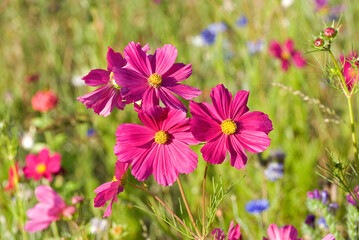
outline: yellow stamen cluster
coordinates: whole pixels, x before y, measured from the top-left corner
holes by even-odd
[[[234,134],[236,132],[237,128],[237,126],[235,122],[229,119],[225,120],[221,123],[221,128],[222,132],[226,134],[227,135]]]
[[[281,54],[281,58],[285,60],[288,60],[290,57],[290,53],[288,51],[284,50],[283,50]]]
[[[114,182],[118,181],[115,175],[112,180],[112,182]]]
[[[154,139],[156,143],[160,144],[164,144],[168,142],[170,137],[169,138],[169,134],[166,132],[161,130],[157,132],[156,131],[155,137]]]
[[[109,81],[113,88],[117,89],[121,89],[121,88],[116,82],[114,78],[114,73],[112,72],[110,73],[110,77]]]
[[[41,164],[37,164],[36,167],[36,172],[39,174],[43,174],[46,170],[46,165],[43,163],[39,163]]]
[[[156,88],[160,86],[162,82],[162,78],[161,75],[160,75],[156,73],[153,74],[149,77],[148,81],[151,86]]]

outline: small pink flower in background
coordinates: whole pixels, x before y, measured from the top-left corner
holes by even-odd
[[[359,78],[359,73],[358,69],[359,65],[359,61],[358,64],[356,60],[358,56],[356,52],[352,52],[348,57],[340,56],[340,59],[343,65],[342,73],[345,79],[346,83],[349,93],[351,92],[353,88],[357,85]],[[351,62],[353,62],[354,66],[353,66]]]
[[[71,202],[74,206],[75,205],[79,203],[83,202],[84,198],[85,197],[79,196],[73,196],[71,200]]]
[[[349,204],[350,202],[350,204],[355,206],[356,204],[356,202],[350,194],[345,195],[347,196],[347,200]],[[353,189],[355,190],[351,193],[354,195],[359,199],[359,186],[357,186]]]
[[[227,240],[237,240],[241,239],[241,233],[239,224],[238,223],[235,227],[234,224],[234,220],[232,220],[230,226],[228,230],[228,233]],[[222,229],[216,228],[212,231],[212,235],[213,235],[215,240],[224,240],[226,236],[226,235]]]
[[[322,239],[323,240],[335,240],[335,236],[331,234],[328,234],[327,236]]]
[[[48,149],[44,148],[44,149],[40,151],[38,155],[30,154],[29,153],[26,157],[26,166],[23,171],[27,179],[28,178],[33,178],[37,181],[38,180],[42,177],[46,177],[49,181],[52,181],[52,174],[59,172],[61,167],[61,155],[57,153],[56,153],[51,156],[50,157],[50,153]]]
[[[298,51],[294,50],[294,44],[293,40],[289,39],[284,43],[283,47],[276,41],[271,41],[269,48],[269,53],[273,56],[281,60],[282,62],[282,70],[287,71],[290,65],[290,64],[294,64],[295,66],[299,68],[303,68],[306,64],[306,60],[303,58],[302,54]]]
[[[113,71],[114,67],[121,68],[125,66],[126,62],[122,56],[120,52],[115,52],[109,46],[107,54],[107,70],[99,69],[91,70],[89,74],[82,78],[86,84],[93,87],[103,85],[94,91],[83,96],[78,97],[77,99],[88,107],[93,109],[95,113],[106,117],[113,111],[114,107],[123,110],[126,104],[126,102],[122,97],[120,90],[121,87],[118,85],[118,81],[114,75]]]
[[[268,236],[270,238],[263,237],[263,240],[302,240],[297,238],[298,233],[295,227],[291,226],[292,225],[287,225],[279,229],[276,224],[271,224],[267,230]]]
[[[140,45],[131,42],[125,47],[124,56],[128,63],[125,68],[114,68],[115,78],[118,79],[118,83],[122,86],[121,93],[134,101],[138,101],[142,99],[142,103],[141,107],[146,110],[155,105],[159,105],[160,99],[166,107],[172,107],[184,111],[188,111],[182,102],[172,95],[174,93],[187,100],[195,98],[202,93],[199,89],[178,83],[187,79],[192,73],[191,64],[186,65],[182,63],[175,63],[177,56],[177,50],[174,46],[167,44],[163,47],[157,49],[154,55],[149,55],[142,49]]]
[[[32,208],[27,211],[27,215],[29,219],[25,225],[25,231],[31,232],[31,233],[43,230],[47,228],[51,223],[51,222],[56,221],[63,217],[69,217],[74,214],[75,210],[74,206],[67,206],[63,199],[50,187],[45,185],[41,185],[36,188],[35,193],[36,197],[39,202]]]
[[[111,201],[106,210],[103,216],[103,217],[107,217],[111,214],[112,206],[114,201],[116,202],[118,201],[117,196],[119,193],[123,192],[124,188],[124,184],[122,180],[129,166],[129,164],[128,163],[124,163],[117,161],[115,167],[115,175],[112,181],[111,182],[107,182],[101,185],[93,191],[97,194],[94,200],[94,206],[97,207],[103,207],[106,203],[107,201],[111,200]]]
[[[39,79],[39,74],[32,74],[34,75],[30,75],[26,76],[25,81],[29,83],[33,82],[37,82]]]
[[[46,112],[56,107],[56,106],[58,102],[58,98],[55,93],[50,90],[45,90],[43,91],[39,91],[32,97],[31,102],[33,109],[40,112]]]
[[[146,110],[141,110],[138,115],[140,120],[145,126],[129,123],[119,125],[116,132],[116,144],[114,147],[114,153],[118,156],[118,161],[131,163],[131,172],[139,181],[143,181],[153,174],[156,181],[160,184],[165,186],[172,185],[178,177],[179,173],[183,173],[187,174],[192,172],[196,169],[198,156],[188,145],[195,145],[199,143],[193,136],[190,130],[190,119],[186,117],[186,113],[180,110],[156,106]]]
[[[191,120],[191,130],[196,140],[208,142],[201,148],[204,160],[212,164],[221,164],[225,159],[227,151],[230,153],[231,165],[238,169],[244,168],[247,161],[247,156],[244,150],[254,153],[258,153],[267,149],[271,141],[268,136],[269,132],[273,129],[272,124],[267,115],[261,112],[250,112],[246,105],[248,100],[249,92],[245,91],[239,91],[232,100],[232,94],[222,85],[218,85],[212,89],[211,95],[213,106],[207,103],[197,103],[193,101],[190,102],[190,110],[193,117]]]
[[[19,172],[18,161],[17,163],[16,161],[15,166],[16,167],[12,166],[9,168],[9,172],[8,183],[4,190],[6,191],[13,190],[14,190],[16,182],[19,182]]]

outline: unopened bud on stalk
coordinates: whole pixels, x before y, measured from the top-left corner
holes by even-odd
[[[317,38],[314,42],[314,46],[317,48],[321,48],[324,44],[324,40],[320,38]]]
[[[337,32],[337,30],[331,27],[327,28],[324,30],[324,35],[329,38],[334,38],[336,36]]]

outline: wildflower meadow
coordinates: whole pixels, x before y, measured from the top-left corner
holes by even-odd
[[[5,0],[0,3],[0,26],[2,59],[0,63],[0,94],[2,98],[0,109],[0,238],[8,240],[63,239],[106,239],[285,240],[359,240],[359,114],[359,52],[357,27],[359,8],[354,0],[195,0],[70,1],[38,0]]]

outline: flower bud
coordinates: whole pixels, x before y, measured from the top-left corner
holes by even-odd
[[[324,35],[329,38],[334,38],[336,36],[337,32],[337,30],[333,28],[329,27],[330,28],[326,28],[324,31]]]
[[[314,42],[314,46],[317,48],[321,48],[324,44],[324,40],[320,38],[317,38]]]

